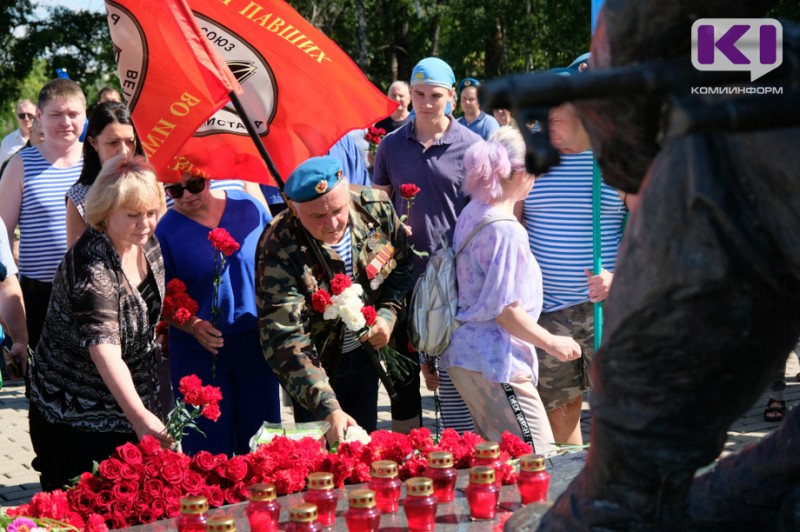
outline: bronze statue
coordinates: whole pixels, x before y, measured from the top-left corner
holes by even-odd
[[[688,87],[598,98],[600,92],[575,85],[573,95],[592,95],[596,98],[577,102],[605,179],[611,185],[642,197],[628,224],[605,314],[603,345],[594,358],[591,436],[585,467],[542,520],[539,530],[683,531],[688,530],[800,530],[800,409],[791,410],[780,429],[757,445],[721,462],[712,473],[693,479],[696,471],[719,457],[728,427],[756,401],[800,334],[800,29],[784,20],[784,66],[760,81],[780,85],[786,92],[782,99],[723,96],[691,98]],[[592,47],[592,70],[598,75],[605,69],[674,61],[688,63],[692,20],[709,17],[761,17],[774,1],[707,1],[607,0]],[[744,110],[747,118],[739,121],[735,110],[725,119],[692,116],[692,109],[721,109],[727,105]],[[759,112],[777,101],[785,105],[782,113]],[[667,81],[672,72],[659,73]]]

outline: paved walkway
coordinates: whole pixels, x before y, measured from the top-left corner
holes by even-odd
[[[0,392],[0,508],[11,507],[28,502],[34,494],[41,490],[37,474],[30,466],[33,454],[28,433],[27,410],[28,405],[21,383],[6,382],[6,386]],[[766,397],[764,394],[744,416],[731,426],[724,454],[735,452],[750,443],[761,439],[778,425],[763,421],[763,411],[766,404]],[[800,403],[800,383],[797,378],[800,368],[797,357],[792,354],[787,367],[787,406],[792,407]],[[423,388],[424,425],[433,431],[435,425],[433,395]],[[381,390],[379,401],[379,416],[378,429],[389,429],[391,421],[388,396]],[[584,403],[582,422],[584,440],[588,441],[590,413],[588,403]],[[283,420],[293,420],[290,409],[284,407]],[[707,410],[698,404],[698,414],[707,414]]]

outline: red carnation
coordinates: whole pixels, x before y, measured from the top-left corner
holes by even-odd
[[[192,316],[186,308],[180,308],[173,314],[172,318],[177,324],[182,325],[186,324]]]
[[[86,525],[85,532],[108,532],[108,528],[104,518],[98,514],[92,513],[87,520]]]
[[[221,411],[218,404],[209,404],[204,407],[202,411],[202,415],[208,419],[212,421],[217,421],[221,415]]]
[[[199,406],[200,399],[202,391],[202,382],[198,376],[191,374],[181,378],[179,382],[179,392],[183,395],[186,402],[195,406]]]
[[[412,183],[408,183],[399,185],[399,190],[402,198],[406,200],[413,200],[417,194],[421,191],[420,187],[419,187]]]
[[[331,291],[333,295],[340,295],[345,289],[349,288],[352,284],[350,277],[344,274],[336,274],[331,281]]]
[[[331,296],[325,289],[320,289],[312,294],[312,307],[315,311],[320,313],[324,313],[327,306],[331,304]]]
[[[500,447],[501,451],[507,452],[510,456],[510,457],[515,459],[525,454],[533,453],[531,446],[523,441],[516,435],[507,431],[504,431],[501,436]]]
[[[215,249],[223,253],[226,257],[237,251],[241,247],[225,228],[216,228],[209,231],[208,238]]]
[[[196,301],[191,298],[185,291],[185,284],[176,278],[173,278],[168,284],[167,292],[162,303],[162,315],[165,319],[174,321],[180,325],[185,324],[197,311],[199,307]]]
[[[177,278],[173,278],[167,283],[166,288],[166,293],[169,295],[186,292],[186,285],[182,281]]]
[[[367,326],[371,326],[375,324],[377,316],[377,312],[373,305],[366,305],[361,308],[362,315],[364,316]]]

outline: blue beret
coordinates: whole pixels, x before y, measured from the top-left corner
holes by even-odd
[[[305,202],[314,200],[324,195],[339,183],[344,178],[340,162],[335,157],[327,156],[311,157],[299,165],[289,176],[285,184],[284,192],[287,198],[297,202]]]
[[[582,63],[588,63],[591,55],[590,51],[581,55],[574,60],[567,68],[577,70]]]
[[[545,71],[545,73],[551,74],[555,74],[568,77],[574,75],[578,73],[578,69],[573,69],[561,67],[557,67]]]
[[[449,89],[455,85],[455,76],[451,67],[441,59],[433,57],[428,57],[418,62],[412,72],[410,83],[411,86],[424,84],[442,87]]]
[[[458,93],[462,92],[464,88],[472,86],[477,87],[481,86],[481,82],[477,79],[468,77],[460,81],[458,85]]]

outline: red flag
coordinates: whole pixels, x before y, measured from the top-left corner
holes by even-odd
[[[288,4],[280,0],[188,0],[199,26],[209,41],[225,60],[244,90],[240,98],[249,119],[258,133],[284,179],[299,164],[311,156],[322,155],[350,129],[365,127],[392,113],[398,106],[374,86],[352,60],[331,40],[304,19]],[[182,149],[175,168],[221,178],[233,177],[267,183],[272,181],[242,121],[229,104],[209,118]]]
[[[242,91],[237,81],[199,28],[185,0],[106,0],[109,28],[114,45],[121,87],[132,113],[133,120],[145,152],[163,179],[166,169],[178,151],[203,122],[229,101],[230,91]]]

